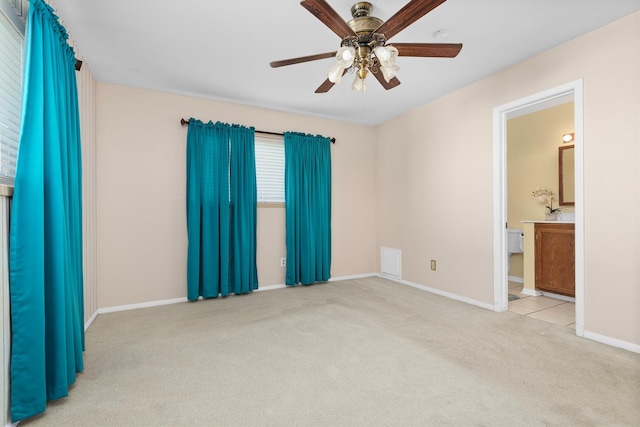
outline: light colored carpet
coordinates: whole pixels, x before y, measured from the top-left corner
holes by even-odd
[[[100,315],[86,333],[85,372],[80,374],[68,397],[50,404],[46,413],[20,424],[26,426],[518,426],[640,426],[640,355],[573,336],[574,330],[510,313],[496,313],[437,296],[378,277],[291,288],[238,296]]]

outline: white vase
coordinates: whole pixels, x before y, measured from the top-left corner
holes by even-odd
[[[557,214],[555,213],[545,214],[545,220],[548,221],[557,221]]]

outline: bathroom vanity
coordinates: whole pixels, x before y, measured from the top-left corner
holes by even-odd
[[[575,223],[566,221],[523,221],[524,239],[524,278],[525,282],[523,292],[532,295],[539,295],[543,292],[547,292],[571,297],[575,297]]]

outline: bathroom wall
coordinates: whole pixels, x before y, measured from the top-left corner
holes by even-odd
[[[574,132],[573,101],[564,104],[508,120],[507,125],[507,191],[508,227],[522,229],[522,220],[544,220],[545,207],[535,198],[530,195],[537,186],[551,188],[557,195],[559,190],[558,147],[566,144],[562,144],[562,134]],[[509,276],[523,278],[523,254],[514,254],[511,258]],[[573,212],[573,206],[561,208],[563,212]],[[552,206],[558,207],[557,197]]]

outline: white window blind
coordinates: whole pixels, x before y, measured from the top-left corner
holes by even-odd
[[[21,116],[23,35],[14,25],[16,20],[14,15],[11,20],[6,16],[4,6],[0,12],[0,179],[14,178],[17,159]],[[17,12],[13,10],[9,12]]]
[[[263,137],[256,133],[255,140],[256,174],[257,186],[258,203],[285,203],[284,188],[284,170],[285,162],[283,137]]]

